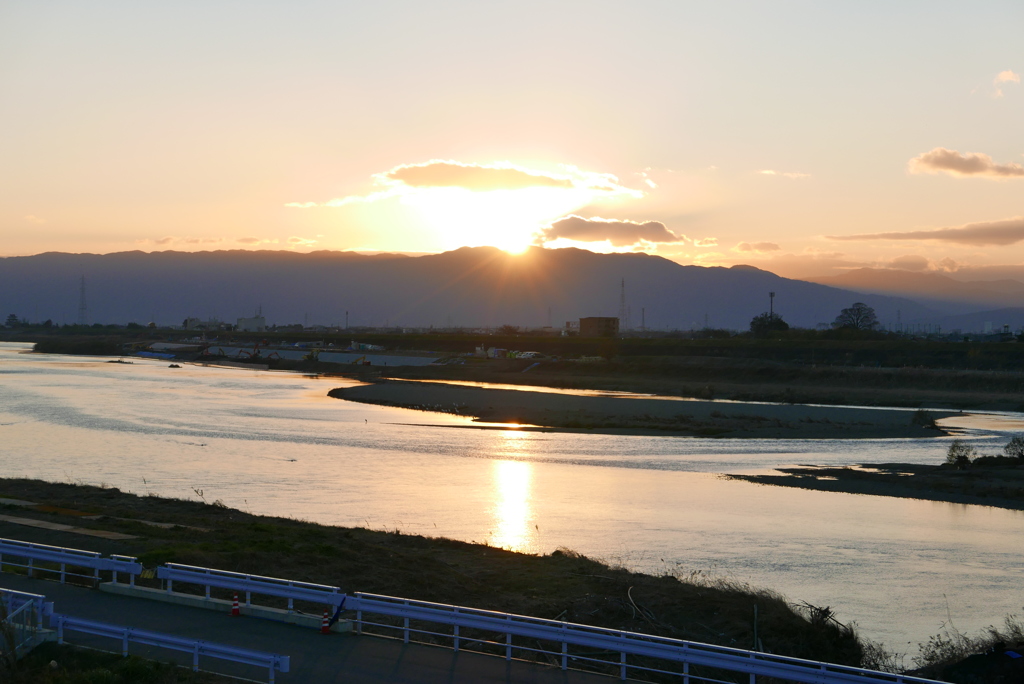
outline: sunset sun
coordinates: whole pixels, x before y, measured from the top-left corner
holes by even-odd
[[[527,188],[508,190],[475,191],[459,188],[430,188],[411,193],[403,197],[402,201],[416,209],[446,250],[466,246],[491,245],[512,253],[524,252],[535,240],[537,233],[542,227],[587,203],[591,196],[587,191],[546,188]]]

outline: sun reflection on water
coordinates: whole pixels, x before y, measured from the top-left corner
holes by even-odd
[[[495,546],[515,551],[527,552],[533,550],[536,542],[535,527],[530,527],[533,513],[531,502],[531,484],[533,473],[533,463],[518,461],[495,461],[493,465],[494,493],[492,512],[495,527],[492,533],[490,542]]]

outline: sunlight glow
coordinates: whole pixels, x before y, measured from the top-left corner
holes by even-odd
[[[493,473],[495,494],[493,512],[496,529],[492,534],[491,543],[496,546],[514,551],[528,551],[533,545],[533,535],[529,525],[532,515],[532,508],[530,503],[532,472],[532,463],[518,461],[495,461]]]
[[[595,198],[595,191],[587,188],[548,188],[537,187],[511,190],[476,191],[459,188],[429,188],[408,192],[402,196],[402,202],[415,208],[438,237],[443,249],[454,249],[464,246],[491,245],[512,253],[524,252],[534,241],[536,234],[541,227],[566,214],[585,206]]]

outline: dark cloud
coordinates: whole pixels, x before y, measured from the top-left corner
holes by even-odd
[[[423,164],[402,165],[380,175],[383,179],[398,181],[410,187],[456,187],[481,191],[516,189],[537,187],[574,188],[574,183],[570,179],[517,168],[510,165],[488,165],[468,164],[452,161],[434,160]]]
[[[740,242],[733,249],[734,251],[741,252],[748,252],[763,253],[775,251],[779,251],[781,249],[778,244],[769,242],[760,242],[754,243]]]
[[[929,230],[848,235],[850,236],[826,236],[830,239],[845,241],[889,240],[930,240],[975,246],[1004,246],[1013,244],[1024,240],[1024,216],[996,221],[973,223],[959,227]]]
[[[962,177],[976,176],[992,178],[1003,178],[1024,177],[1024,166],[1017,163],[998,164],[988,155],[981,153],[961,153],[955,150],[938,147],[909,161],[909,170],[913,173],[947,173],[951,175]]]
[[[548,228],[543,229],[540,236],[542,242],[549,242],[562,238],[583,242],[598,242],[607,240],[614,246],[620,247],[637,244],[642,241],[653,243],[673,243],[686,241],[687,237],[677,235],[668,230],[662,222],[650,221],[641,223],[625,220],[606,219],[597,217],[591,218],[570,215],[552,223]]]

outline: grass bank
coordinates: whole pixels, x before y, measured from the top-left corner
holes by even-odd
[[[854,630],[839,623],[828,609],[793,603],[771,591],[710,578],[699,573],[683,576],[641,574],[602,563],[565,549],[541,556],[516,553],[484,545],[377,530],[326,526],[292,519],[260,516],[210,503],[134,495],[110,488],[9,479],[0,480],[0,496],[46,504],[42,507],[0,506],[4,513],[138,535],[136,540],[112,541],[0,522],[0,536],[137,556],[148,566],[171,561],[335,585],[347,591],[365,591],[530,615],[744,648],[754,647],[756,605],[758,646],[773,653],[854,665],[864,663],[866,649]],[[153,527],[151,522],[174,523],[174,527]]]

